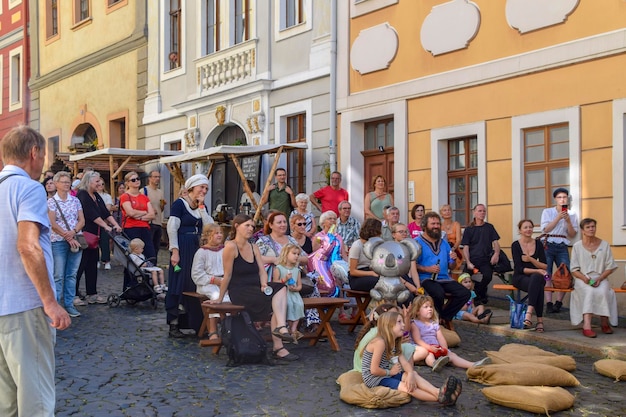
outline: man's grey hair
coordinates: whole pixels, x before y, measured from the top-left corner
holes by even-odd
[[[45,152],[45,146],[46,142],[44,137],[37,131],[25,125],[20,125],[10,130],[4,137],[1,142],[2,158],[5,165],[13,162],[17,162],[21,163],[27,161],[30,156],[30,153],[33,147]]]

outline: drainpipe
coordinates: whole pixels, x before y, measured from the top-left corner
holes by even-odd
[[[330,120],[329,127],[329,163],[331,173],[337,170],[337,159],[336,154],[337,150],[336,139],[336,117],[337,113],[336,102],[336,90],[337,54],[337,0],[331,0],[331,12],[330,16],[331,22],[331,53],[330,76],[330,100],[329,113]]]
[[[30,48],[29,23],[29,2],[24,0],[22,3],[23,5],[23,14],[22,18],[23,24],[23,55],[22,59],[23,65],[22,85],[18,87],[23,90],[22,97],[23,113],[23,124],[30,127],[30,91],[29,87],[30,77],[30,63],[31,59]]]

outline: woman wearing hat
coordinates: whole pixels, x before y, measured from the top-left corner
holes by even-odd
[[[554,264],[558,268],[563,262],[569,270],[570,266],[570,259],[568,248],[570,244],[570,240],[576,236],[579,230],[577,215],[568,209],[569,197],[569,193],[567,189],[563,188],[556,188],[553,193],[553,197],[555,201],[555,206],[543,210],[541,218],[541,227],[545,244],[545,251],[547,267],[547,273],[551,278]],[[562,306],[562,301],[565,295],[564,292],[557,292],[557,300],[553,305],[551,292],[545,292],[545,299],[547,302],[547,313],[558,313]],[[547,280],[546,286],[552,287],[552,280]]]
[[[204,199],[208,191],[209,182],[206,176],[199,174],[189,178],[184,185],[187,195],[183,195],[172,204],[167,227],[169,242],[169,249],[171,253],[168,277],[168,291],[165,301],[170,337],[179,338],[186,336],[179,329],[184,328],[191,328],[198,331],[202,320],[202,314],[199,305],[187,302],[186,297],[182,296],[183,292],[188,291],[192,292],[196,291],[196,286],[191,277],[191,272],[194,256],[199,247],[199,239],[204,225],[213,222],[204,204]]]

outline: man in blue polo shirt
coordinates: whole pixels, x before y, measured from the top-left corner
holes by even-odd
[[[45,191],[36,180],[40,177],[45,159],[45,139],[37,132],[25,126],[21,126],[8,131],[1,143],[4,168],[0,173],[0,263],[0,416],[25,416],[42,417],[54,416],[55,404],[55,367],[54,346],[56,329],[64,330],[71,322],[69,315],[57,302],[53,277],[53,261],[50,237],[50,228]]]
[[[459,283],[449,277],[449,267],[455,264],[456,254],[452,252],[448,242],[442,238],[440,216],[434,212],[427,212],[422,219],[421,226],[423,233],[416,240],[422,247],[421,253],[416,261],[418,273],[422,287],[433,299],[436,310],[445,327],[450,327],[450,322],[456,314],[470,298],[471,293]],[[450,294],[451,299],[444,305],[446,293]]]

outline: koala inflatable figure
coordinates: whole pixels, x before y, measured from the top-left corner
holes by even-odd
[[[386,241],[377,237],[371,239],[364,244],[363,252],[366,257],[371,260],[370,265],[371,270],[377,272],[380,276],[376,285],[370,292],[372,299],[376,301],[383,301],[391,303],[402,303],[408,299],[410,294],[400,280],[400,276],[405,275],[410,271],[410,263],[418,258],[421,252],[421,247],[414,239],[406,238],[400,242],[392,241]]]

